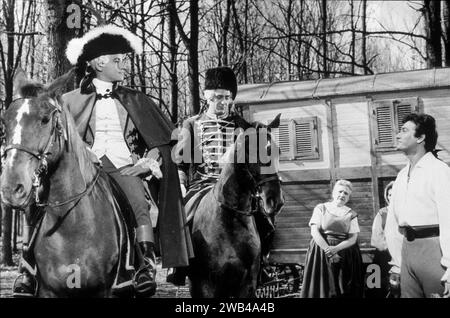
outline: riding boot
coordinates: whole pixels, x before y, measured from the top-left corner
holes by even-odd
[[[186,278],[188,270],[187,271],[188,267],[176,267],[178,268],[173,268],[173,272],[168,275],[167,276],[166,281],[175,285],[176,286],[185,286],[186,282]]]
[[[19,271],[21,273],[16,279],[13,284],[12,290],[13,292],[13,297],[18,298],[22,298],[35,297],[37,290],[37,281],[35,277],[36,266],[33,252],[29,246],[28,247],[30,234],[33,230],[33,226],[24,226],[23,240],[22,251],[22,258],[20,262],[20,266]]]
[[[151,225],[144,225],[137,228],[137,239],[138,243],[137,250],[137,257],[138,259],[136,272],[134,279],[135,290],[138,297],[150,297],[154,295],[156,291],[156,259],[154,251],[153,233]]]

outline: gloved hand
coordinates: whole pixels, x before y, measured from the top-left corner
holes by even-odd
[[[185,197],[187,192],[186,187],[182,184],[180,184],[181,194],[182,192],[182,197]]]

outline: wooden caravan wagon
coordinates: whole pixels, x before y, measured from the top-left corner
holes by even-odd
[[[385,205],[383,194],[385,185],[396,177],[399,170],[406,165],[406,158],[394,148],[395,138],[404,116],[413,111],[425,112],[435,117],[439,134],[438,145],[440,159],[450,163],[450,68],[434,69],[304,81],[241,85],[237,93],[236,105],[246,119],[266,122],[280,112],[282,121],[279,131],[279,140],[281,151],[280,172],[283,182],[286,204],[276,221],[276,233],[270,258],[272,262],[283,264],[303,264],[307,248],[311,237],[308,222],[315,206],[330,199],[332,187],[337,179],[348,179],[353,183],[354,189],[349,205],[357,212],[361,230],[359,241],[366,262],[370,262],[373,249],[370,245],[371,228],[373,219],[379,208]]]

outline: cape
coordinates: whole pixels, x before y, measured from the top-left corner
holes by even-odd
[[[149,149],[157,147],[162,155],[163,163],[161,167],[163,177],[160,182],[158,196],[158,206],[159,210],[158,223],[162,261],[162,267],[177,267],[189,265],[189,258],[193,258],[193,250],[189,230],[186,224],[186,217],[183,204],[177,168],[171,157],[171,148],[176,141],[176,136],[172,139],[172,133],[175,127],[154,102],[143,93],[126,87],[118,86],[114,91],[117,98],[126,110],[129,117]],[[82,138],[89,143],[88,138],[89,127],[96,99],[96,94],[93,88],[83,87],[63,95],[64,104],[68,107],[74,118],[77,129]],[[95,132],[90,131],[91,137],[95,136]]]

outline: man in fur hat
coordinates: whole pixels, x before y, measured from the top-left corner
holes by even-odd
[[[92,158],[99,161],[103,168],[120,186],[130,202],[137,223],[136,234],[138,255],[143,255],[143,261],[136,265],[136,274],[134,278],[135,290],[138,296],[145,297],[152,296],[156,289],[155,241],[143,179],[149,180],[151,189],[157,189],[153,194],[153,201],[159,210],[158,223],[163,267],[188,266],[188,260],[193,254],[189,233],[185,228],[186,218],[184,212],[176,165],[171,159],[171,137],[174,126],[151,99],[141,92],[118,85],[125,77],[125,53],[134,52],[138,54],[142,53],[141,41],[132,33],[116,26],[108,25],[92,29],[82,37],[70,40],[65,54],[72,65],[87,66],[87,74],[79,88],[64,95],[63,100],[74,117],[77,129],[82,138],[92,150]]]
[[[215,183],[221,171],[218,161],[213,159],[211,154],[216,152],[219,148],[220,153],[225,153],[227,147],[233,143],[234,130],[239,124],[235,121],[241,118],[232,110],[233,101],[237,93],[237,81],[234,73],[232,69],[228,67],[219,67],[206,70],[204,96],[207,102],[207,107],[206,111],[198,115],[191,117],[184,121],[182,130],[177,147],[179,158],[177,158],[181,187],[184,194],[188,190],[203,188],[204,183]],[[185,144],[189,140],[194,140],[194,146],[191,153],[192,157],[190,162],[185,162],[182,157]],[[206,134],[216,134],[215,138],[206,139]],[[209,160],[196,160],[196,158],[202,158],[204,155]],[[201,151],[204,150],[202,154],[196,154],[195,151]],[[197,191],[189,191],[193,193]]]
[[[178,163],[179,177],[184,198],[186,212],[190,223],[195,211],[202,198],[214,185],[217,181],[221,172],[219,162],[221,155],[225,153],[234,142],[235,129],[239,127],[242,119],[234,110],[233,103],[237,93],[237,79],[232,69],[228,67],[219,67],[206,70],[205,77],[204,96],[207,102],[207,108],[205,112],[189,118],[184,121],[174,157]],[[257,226],[262,242],[262,255],[267,254],[274,228],[272,222],[261,214],[257,213]],[[176,268],[173,273],[168,275],[167,281],[180,286],[185,285],[186,268]],[[189,154],[185,154],[186,149]]]

